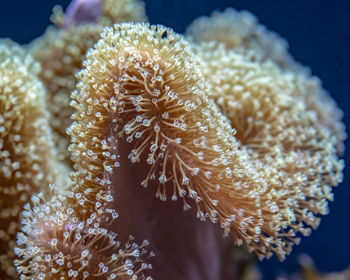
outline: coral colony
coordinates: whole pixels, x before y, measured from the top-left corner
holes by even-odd
[[[341,111],[309,69],[295,62],[288,52],[287,42],[258,23],[252,14],[229,9],[195,20],[183,36],[164,26],[148,24],[143,1],[137,0],[74,0],[64,14],[59,7],[54,10],[53,25],[39,38],[24,48],[6,39],[0,42],[0,276],[2,280],[13,279],[148,279],[252,279],[242,272],[243,263],[233,256],[250,254],[262,259],[275,255],[282,261],[291,252],[292,247],[319,225],[320,216],[328,213],[327,201],[333,200],[332,188],[342,181],[344,128]]]

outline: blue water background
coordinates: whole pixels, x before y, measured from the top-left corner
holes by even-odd
[[[291,52],[295,59],[312,68],[314,74],[318,76],[323,80],[324,86],[336,100],[345,113],[344,122],[350,127],[350,55],[350,1],[346,0],[321,1],[317,0],[290,0],[286,1],[274,0],[205,0],[201,1],[187,0],[146,0],[147,14],[151,23],[163,24],[172,28],[179,33],[183,33],[186,27],[195,18],[202,15],[209,15],[211,11],[232,6],[239,10],[244,9],[251,11],[258,17],[261,23],[288,39]],[[314,259],[319,269],[326,271],[341,270],[350,265],[350,208],[349,167],[345,168],[345,180],[335,191],[335,202],[330,203],[330,214],[322,218],[321,226],[309,237],[303,238],[300,246],[296,246],[285,262],[281,263],[274,257],[270,260],[264,261],[259,265],[264,273],[264,279],[273,279],[278,272],[292,272],[298,268],[296,261],[297,257],[300,253],[307,253]],[[59,3],[65,7],[69,1],[65,0],[16,0],[10,1],[0,0],[0,37],[9,37],[21,43],[26,43],[43,33],[49,22],[52,6]],[[350,157],[350,146],[347,140],[347,148],[345,155],[346,162]]]

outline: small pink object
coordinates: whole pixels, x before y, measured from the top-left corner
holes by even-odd
[[[80,25],[86,23],[92,22],[96,22],[101,13],[102,7],[104,0],[72,0],[68,7],[66,11],[65,16],[63,27],[66,29],[73,25]]]

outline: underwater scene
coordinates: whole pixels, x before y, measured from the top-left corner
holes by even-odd
[[[279,0],[84,0],[4,1],[0,5],[0,280],[66,280],[70,279],[129,280],[350,280],[350,202],[349,176],[350,72],[350,1]]]

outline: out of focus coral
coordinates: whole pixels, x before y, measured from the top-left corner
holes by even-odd
[[[66,129],[70,125],[71,121],[70,117],[74,109],[69,106],[71,92],[75,87],[76,82],[75,75],[81,67],[84,59],[86,51],[96,43],[104,27],[118,22],[129,21],[146,21],[144,3],[139,0],[113,0],[99,1],[101,11],[92,18],[91,17],[82,22],[79,19],[79,14],[86,12],[81,6],[85,3],[95,2],[97,1],[83,1],[77,0],[72,2],[68,8],[67,16],[62,13],[58,6],[54,9],[53,19],[57,26],[50,26],[45,33],[39,38],[33,41],[29,47],[31,52],[35,59],[41,63],[42,69],[39,75],[47,90],[46,99],[47,104],[50,114],[50,123],[54,131],[54,140],[59,152],[59,160],[70,164],[70,153],[68,152],[69,138],[66,133]]]
[[[18,78],[4,89],[3,114],[13,120],[29,121],[28,126],[42,121],[41,129],[32,128],[27,131],[47,134],[28,134],[31,149],[17,158],[16,150],[3,154],[12,156],[2,169],[12,181],[1,179],[0,192],[9,203],[23,186],[12,163],[32,160],[33,149],[46,149],[34,153],[41,162],[31,165],[44,181],[37,185],[36,175],[29,172],[26,179],[22,202],[16,209],[0,202],[4,241],[10,241],[2,256],[10,279],[17,279],[10,261],[16,252],[15,266],[22,279],[259,279],[259,273],[247,251],[254,252],[261,259],[275,255],[282,261],[303,235],[309,235],[319,224],[320,216],[328,213],[328,201],[333,199],[332,188],[342,181],[343,161],[338,157],[343,153],[344,127],[341,121],[342,113],[328,94],[322,88],[319,79],[310,74],[310,70],[294,61],[288,52],[288,44],[276,34],[259,25],[251,13],[230,10],[197,20],[189,27],[185,37],[163,26],[136,22],[146,21],[144,4],[137,0],[74,0],[65,13],[57,8],[52,20],[57,24],[29,46],[28,51],[41,63],[42,69],[30,70],[25,61],[35,64],[32,57],[19,59],[5,47],[6,53],[0,74],[6,82],[14,64],[18,72],[27,66],[25,81],[33,80],[41,87],[40,102],[28,103],[8,96],[19,93],[24,101],[32,95],[30,86],[18,86]],[[20,145],[21,149],[28,143],[16,135],[1,139],[9,147]],[[23,225],[18,235],[17,248],[13,243],[20,219]],[[26,110],[32,111],[30,117],[24,118]],[[244,248],[232,248],[233,243]],[[33,114],[39,109],[46,113]],[[68,177],[66,170],[72,168]]]
[[[344,150],[343,142],[346,137],[344,124],[341,121],[343,114],[334,101],[322,87],[321,82],[318,78],[310,74],[311,70],[294,61],[288,50],[288,43],[276,33],[268,30],[265,26],[258,23],[258,19],[248,11],[237,11],[229,7],[223,12],[214,11],[210,17],[201,17],[197,19],[188,27],[185,36],[191,41],[197,44],[208,42],[213,45],[209,48],[215,49],[214,45],[223,44],[226,49],[242,54],[245,58],[259,63],[270,62],[274,62],[278,67],[280,71],[288,75],[295,89],[293,95],[303,99],[307,108],[317,113],[318,117],[318,121],[327,126],[337,138],[337,150],[340,155]],[[216,60],[212,60],[205,56],[204,61],[209,63],[204,69],[208,76],[211,76],[210,70],[214,72],[216,83],[220,83],[218,75],[223,75],[230,63],[226,62],[225,70],[221,69],[220,61]],[[216,52],[216,56],[221,55],[221,61],[224,61],[226,53],[222,52]],[[204,53],[208,56],[208,51]]]
[[[298,273],[294,273],[291,275],[282,275],[278,276],[276,280],[349,280],[350,278],[350,267],[341,272],[337,272],[323,273],[319,271],[318,270],[315,265],[311,257],[305,254],[301,254],[298,259],[298,261],[301,267],[301,271]]]
[[[228,8],[222,12],[216,11],[212,13],[210,17],[205,16],[195,19],[188,27],[186,31],[185,36],[197,43],[204,42],[210,42],[223,43],[227,49],[232,49],[243,54],[253,60],[263,61],[264,60],[272,60],[282,69],[296,69],[300,70],[299,66],[288,52],[288,43],[276,33],[267,29],[265,26],[258,23],[258,19],[251,13],[247,11],[237,11],[232,8]]]
[[[57,154],[52,142],[51,129],[49,125],[49,116],[45,103],[45,91],[42,83],[37,76],[40,70],[40,65],[18,45],[8,41],[0,41],[0,164],[0,271],[1,279],[13,279],[16,274],[13,264],[16,235],[20,228],[20,214],[23,210],[23,206],[30,201],[32,194],[40,191],[47,194],[51,192],[50,185],[55,183],[57,187],[63,184],[66,171],[56,160]]]

